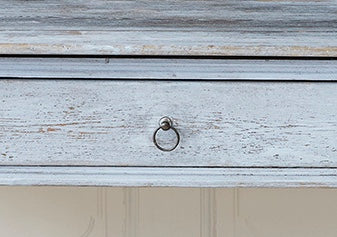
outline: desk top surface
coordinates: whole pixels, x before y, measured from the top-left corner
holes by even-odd
[[[194,0],[190,1],[182,0],[114,1],[97,0],[59,1],[54,0],[36,1],[10,1],[0,0],[0,54],[17,54],[100,55],[174,55],[246,56],[337,57],[337,0],[318,1],[314,0],[303,1],[293,0],[286,1],[260,0],[239,1],[235,0],[212,0],[204,1]]]

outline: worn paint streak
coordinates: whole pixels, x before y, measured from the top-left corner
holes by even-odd
[[[50,126],[48,129],[47,127],[47,132],[53,132],[61,129],[51,128]]]

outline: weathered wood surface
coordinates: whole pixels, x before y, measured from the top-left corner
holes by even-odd
[[[268,169],[256,168],[151,168],[129,167],[24,167],[0,166],[0,185],[60,185],[83,186],[138,186],[151,187],[161,186],[168,187],[337,187],[337,169],[317,169],[301,168],[297,169],[281,168],[272,168]]]
[[[182,81],[176,82],[160,81],[56,80],[0,80],[0,165],[9,165],[135,166],[207,166],[230,167],[337,167],[337,104],[337,84],[332,82],[317,83],[285,82],[216,82]],[[153,145],[152,134],[158,126],[158,120],[166,114],[174,119],[174,125],[181,135],[181,143],[175,151],[166,153],[159,150]],[[165,146],[171,146],[175,139],[169,131],[158,135],[159,143]]]
[[[48,79],[52,78],[73,79],[141,79],[198,80],[276,80],[291,81],[295,80],[322,81],[337,81],[337,60],[254,60],[204,59],[190,59],[140,58],[58,58],[0,57],[0,78],[35,78]]]
[[[63,54],[140,55],[210,55],[281,56],[322,56],[337,57],[337,0],[313,0],[300,1],[294,0],[281,1],[269,0],[210,0],[206,1],[168,0],[138,0],[132,1],[80,0],[76,1],[64,0],[26,1],[14,0],[10,1],[0,0],[0,54]]]

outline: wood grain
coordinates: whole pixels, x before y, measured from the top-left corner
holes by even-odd
[[[157,80],[161,79],[172,80],[271,80],[294,81],[300,80],[313,81],[337,81],[337,60],[246,60],[242,59],[238,60],[222,59],[187,59],[177,58],[173,59],[157,58],[82,58],[24,57],[0,57],[0,78],[12,78],[67,79],[152,79]]]
[[[319,83],[315,82],[252,82],[158,81],[59,80],[0,80],[0,165],[125,166],[207,166],[232,167],[337,167],[337,146],[336,142],[337,128],[337,84],[332,82]],[[152,142],[152,135],[161,117],[166,115],[172,117],[174,125],[181,135],[181,142],[175,151],[166,153],[157,149]],[[158,141],[162,146],[169,147],[175,142],[175,136],[170,131],[158,133]]]
[[[53,185],[62,186],[66,185],[77,186],[126,186],[149,187],[250,187],[317,187],[325,188],[332,187],[337,188],[337,169],[317,169],[301,168],[297,169],[281,168],[210,168],[151,168],[129,167],[26,167],[0,166],[0,185]]]
[[[303,1],[291,0],[286,1],[270,0],[225,0],[210,0],[206,1],[194,0],[137,0],[131,1],[81,0],[75,1],[65,0],[25,1],[15,0],[11,1],[1,0],[0,17],[0,54],[57,54],[68,55],[72,54],[91,55],[213,55],[226,56],[230,55],[249,56],[304,56],[337,57],[337,0],[318,1],[314,0]]]

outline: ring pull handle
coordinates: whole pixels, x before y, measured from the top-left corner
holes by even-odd
[[[159,126],[155,131],[153,135],[153,141],[156,147],[161,150],[164,151],[173,151],[178,145],[180,141],[180,136],[178,132],[172,125],[173,124],[171,119],[169,117],[165,116],[166,117],[162,117],[159,122]],[[172,148],[164,148],[157,143],[157,139],[156,138],[158,131],[161,130],[166,131],[168,130],[171,129],[175,132],[177,139],[177,140],[175,144]]]

